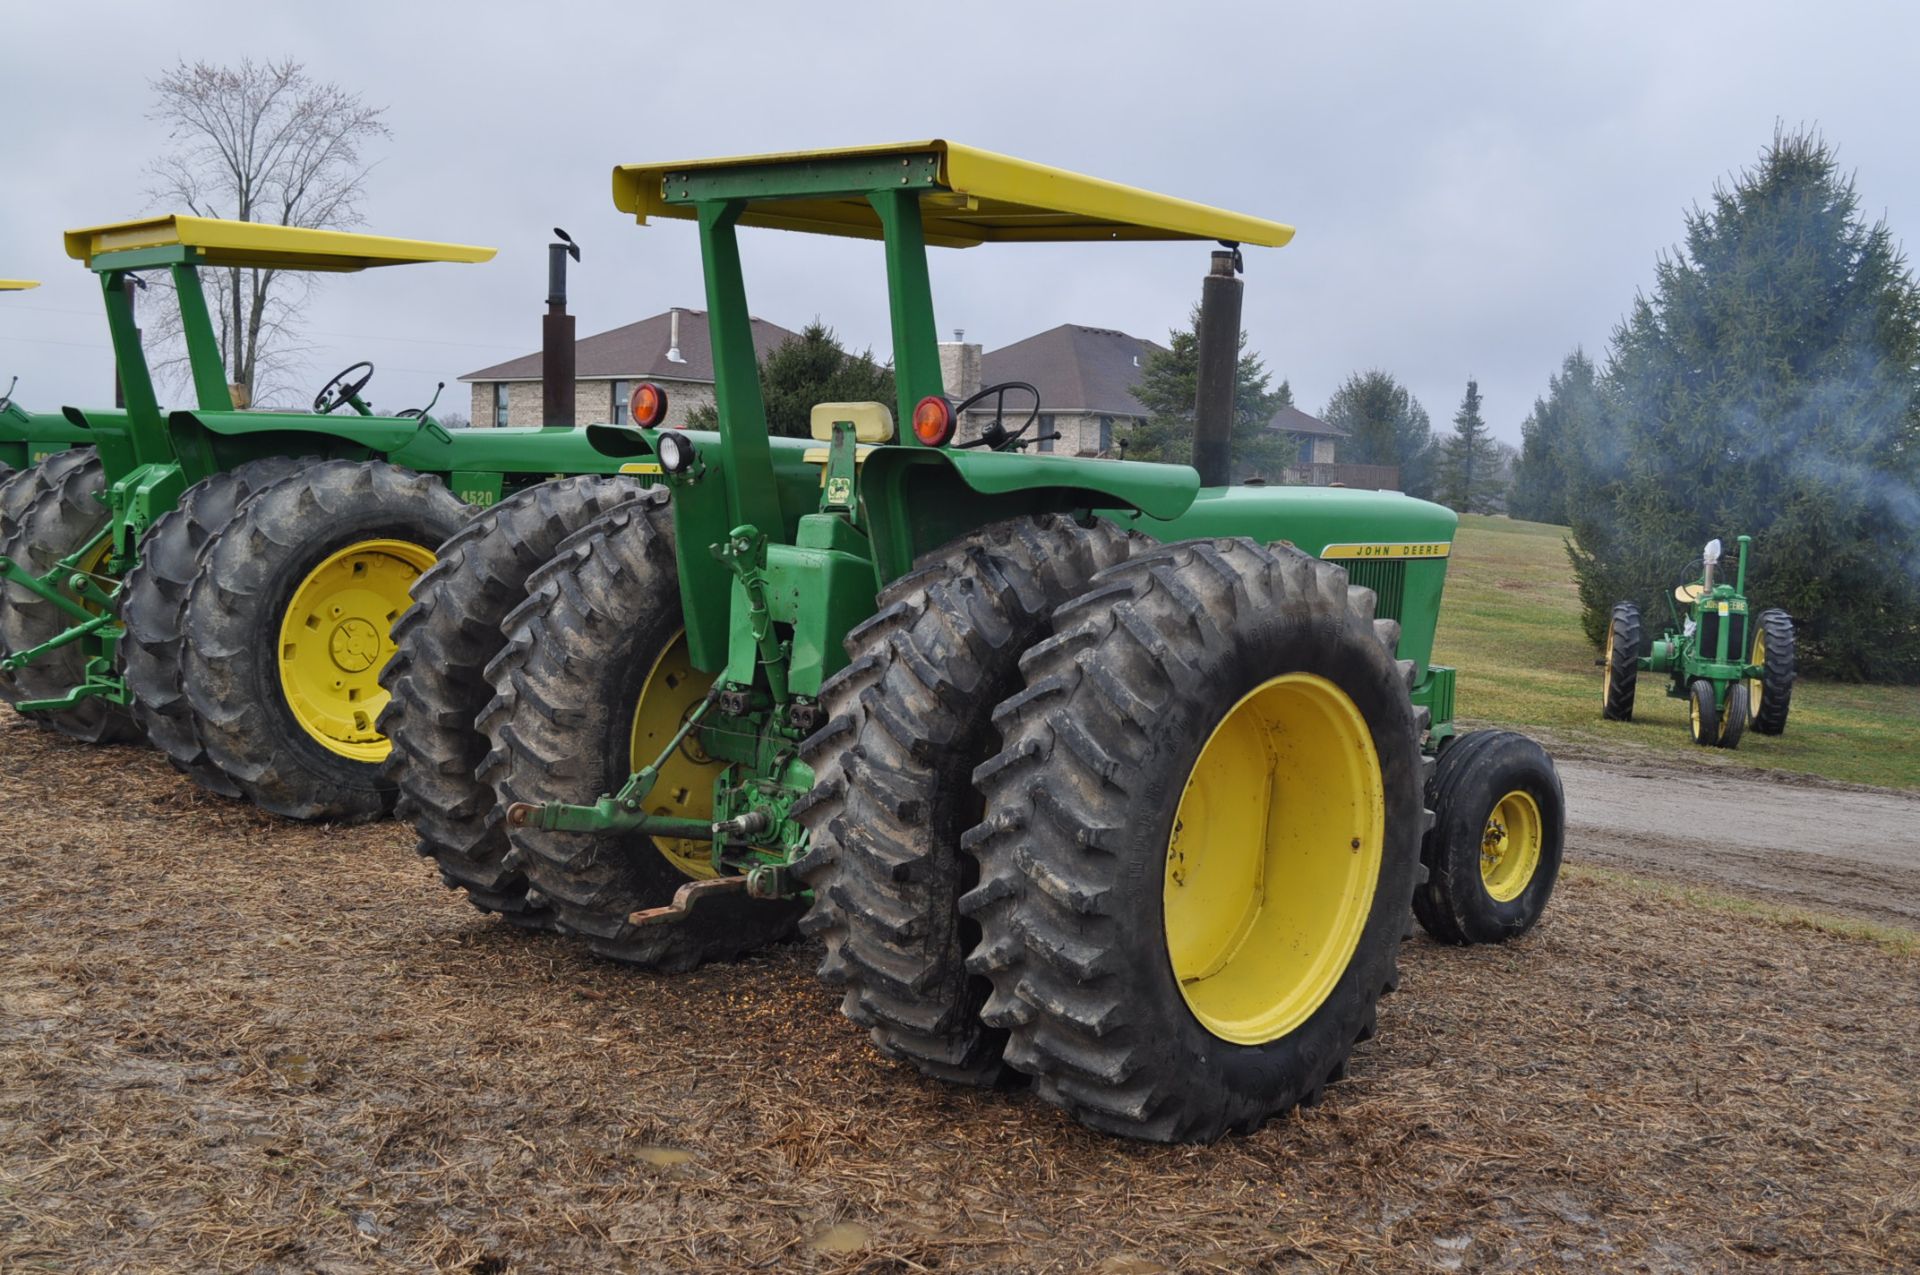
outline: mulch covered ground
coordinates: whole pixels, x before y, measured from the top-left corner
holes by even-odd
[[[677,978],[654,978],[595,961],[561,940],[512,932],[442,890],[401,827],[295,827],[198,793],[146,751],[73,747],[8,718],[0,724],[0,1270],[434,1270],[1225,1271],[1803,1268],[1882,1271],[1920,1266],[1920,959],[1864,942],[1693,909],[1576,875],[1536,934],[1506,949],[1460,951],[1409,943],[1404,988],[1325,1105],[1212,1148],[1153,1148],[1084,1132],[1030,1097],[950,1090],[879,1058],[812,977],[808,945]]]

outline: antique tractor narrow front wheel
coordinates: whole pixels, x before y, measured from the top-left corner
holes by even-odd
[[[804,746],[817,783],[798,813],[810,834],[810,847],[795,867],[814,899],[802,928],[825,941],[821,978],[844,989],[843,1013],[869,1031],[879,1049],[945,1081],[985,1086],[1001,1079],[1003,1031],[986,1028],[977,1015],[991,987],[964,967],[978,929],[957,911],[960,896],[975,883],[973,859],[960,850],[960,837],[983,816],[972,772],[1000,747],[992,709],[1019,688],[1021,653],[1051,634],[1054,609],[1083,591],[1093,574],[1126,558],[1137,540],[1104,520],[1085,527],[1056,514],[992,524],[931,552],[878,596],[879,612],[846,636],[851,661],[821,691],[829,721]]]
[[[1689,685],[1688,696],[1690,738],[1697,746],[1718,747],[1721,734],[1719,711],[1712,682],[1705,679],[1696,679]]]
[[[585,803],[622,788],[632,772],[657,760],[712,684],[712,676],[691,667],[684,633],[669,492],[655,489],[597,519],[532,579],[530,597],[505,620],[506,648],[487,670],[496,695],[480,722],[492,746],[481,772],[503,809],[515,803]],[[672,907],[682,887],[716,877],[708,841],[617,832],[591,833],[512,827],[506,869],[526,875],[529,905],[549,909],[557,926],[612,959],[670,973],[733,957],[792,934],[801,909],[797,902],[752,900],[742,888],[706,896],[677,920],[639,918],[635,914]],[[668,755],[645,808],[650,815],[710,820],[714,781],[724,766],[703,751],[695,734]]]
[[[477,721],[495,694],[484,673],[508,643],[502,622],[531,592],[530,578],[553,558],[567,538],[640,492],[634,480],[607,476],[583,476],[538,483],[475,516],[440,549],[437,562],[414,587],[412,604],[393,625],[395,653],[379,677],[390,698],[376,725],[391,744],[387,775],[400,791],[396,814],[415,828],[418,853],[434,859],[447,886],[462,889],[475,906],[531,928],[549,924],[543,910],[527,906],[525,878],[505,865],[510,843],[491,787],[475,773],[487,756],[488,742]]]
[[[1414,914],[1428,934],[1441,941],[1458,944],[1503,942],[1527,931],[1538,921],[1551,896],[1561,864],[1564,838],[1564,794],[1551,758],[1538,743],[1514,731],[1484,730],[1460,736],[1441,752],[1429,799],[1436,821],[1425,837],[1422,854],[1429,878],[1414,894]]]
[[[1413,664],[1395,660],[1398,624],[1373,618],[1374,597],[1333,564],[1244,540],[1181,542],[1147,551],[1106,572],[1055,616],[1056,633],[1023,659],[1024,687],[995,713],[1006,743],[976,774],[988,814],[963,842],[980,860],[980,882],[961,902],[983,931],[970,966],[994,985],[982,1019],[1009,1032],[1006,1061],[1033,1076],[1036,1093],[1096,1129],[1156,1141],[1206,1141],[1319,1100],[1326,1085],[1344,1077],[1354,1044],[1374,1034],[1378,998],[1393,987],[1426,824],[1418,720],[1409,696]]]
[[[254,803],[283,817],[360,822],[389,811],[396,791],[380,772],[390,746],[374,725],[387,696],[376,679],[392,650],[391,625],[410,603],[409,589],[433,564],[438,547],[458,530],[470,512],[440,480],[381,462],[321,461],[248,499],[208,548],[189,593],[182,639],[182,686],[207,756]]]

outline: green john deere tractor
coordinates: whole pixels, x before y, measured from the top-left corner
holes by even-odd
[[[12,476],[49,456],[86,441],[86,436],[61,414],[33,413],[22,408],[12,396],[18,377],[9,382],[6,391],[0,394],[0,491]],[[0,279],[0,292],[29,290],[41,286],[34,280]],[[6,517],[4,496],[0,496],[0,520]]]
[[[74,738],[98,742],[146,737],[203,786],[294,818],[366,819],[389,810],[396,791],[383,770],[390,746],[374,725],[386,697],[376,677],[392,651],[391,626],[443,542],[462,528],[473,508],[560,474],[599,475],[557,489],[550,499],[577,499],[582,518],[598,510],[592,490],[628,492],[636,485],[573,428],[447,431],[424,408],[377,416],[363,397],[374,368],[360,362],[329,380],[307,412],[235,411],[200,272],[227,267],[344,272],[406,263],[487,261],[487,248],[171,215],[68,232],[66,251],[99,275],[125,400],[123,410],[66,410],[84,442],[23,472],[6,499],[17,510],[0,545],[0,642],[17,709]],[[194,409],[162,410],[134,320],[132,291],[137,271],[167,271],[177,298],[196,403]]]
[[[1761,611],[1751,619],[1746,584],[1750,537],[1741,535],[1734,583],[1715,581],[1723,550],[1720,539],[1711,539],[1666,600],[1671,623],[1661,637],[1647,645],[1639,606],[1626,601],[1613,606],[1603,658],[1602,717],[1619,721],[1631,721],[1638,675],[1642,670],[1669,676],[1668,697],[1688,701],[1690,738],[1701,746],[1736,749],[1749,723],[1758,734],[1779,735],[1785,731],[1795,679],[1794,628],[1788,613],[1775,607]]]
[[[1549,897],[1562,853],[1562,791],[1539,745],[1509,732],[1453,733],[1453,672],[1429,660],[1456,516],[1400,494],[1227,485],[1223,468],[1238,320],[1238,245],[1284,245],[1291,227],[939,141],[616,169],[615,204],[638,218],[694,221],[703,255],[720,430],[665,430],[659,387],[635,389],[632,426],[589,427],[595,447],[665,480],[572,534],[538,567],[510,555],[531,509],[488,509],[419,583],[386,684],[404,797],[427,854],[482,907],[582,937],[600,954],[666,971],[736,954],[802,930],[825,941],[821,973],[884,1052],[950,1081],[984,1086],[1026,1075],[1042,1097],[1096,1128],[1153,1140],[1207,1140],[1316,1100],[1375,1029],[1378,997],[1395,987],[1408,907],[1444,941],[1499,941],[1531,926]],[[1205,283],[1196,468],[1035,453],[1038,392],[1006,383],[951,401],[942,382],[926,247],[1111,240],[1225,240]],[[887,269],[898,401],[818,404],[809,441],[768,437],[736,231],[741,225],[881,240]]]

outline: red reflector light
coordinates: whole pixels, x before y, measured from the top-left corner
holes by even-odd
[[[657,384],[650,382],[643,382],[635,386],[630,397],[630,413],[635,424],[643,428],[654,428],[659,426],[666,416],[668,401],[667,392]]]
[[[916,404],[912,416],[912,429],[917,439],[926,446],[942,447],[953,437],[956,421],[952,405],[943,397],[935,395],[923,398]]]

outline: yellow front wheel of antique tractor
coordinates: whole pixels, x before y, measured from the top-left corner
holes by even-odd
[[[1003,748],[976,772],[986,814],[962,843],[978,860],[980,881],[960,905],[982,931],[971,966],[992,980],[983,1020],[1007,1031],[1006,1062],[1033,1076],[1036,1094],[1099,1130],[1158,1141],[1206,1141],[1319,1099],[1326,1085],[1344,1076],[1354,1044],[1374,1033],[1377,998],[1397,982],[1397,956],[1418,868],[1424,769],[1410,689],[1413,665],[1395,661],[1398,624],[1374,620],[1374,594],[1348,585],[1338,565],[1246,540],[1180,542],[1141,551],[1053,617],[1062,640],[1035,647],[1022,663],[1026,688],[995,712]]]
[[[1538,743],[1514,731],[1485,730],[1458,736],[1442,748],[1430,792],[1435,822],[1424,839],[1422,854],[1429,878],[1414,894],[1414,914],[1426,931],[1439,941],[1460,944],[1503,942],[1527,931],[1540,919],[1557,881],[1564,844],[1564,794],[1552,760]]]
[[[294,818],[357,821],[379,817],[391,809],[396,789],[382,771],[388,745],[375,724],[386,695],[377,678],[393,649],[391,628],[410,603],[409,589],[434,562],[437,548],[461,527],[470,512],[439,479],[380,462],[321,461],[254,494],[210,542],[189,592],[181,644],[181,680],[192,721],[207,755],[247,798],[271,812]]]

